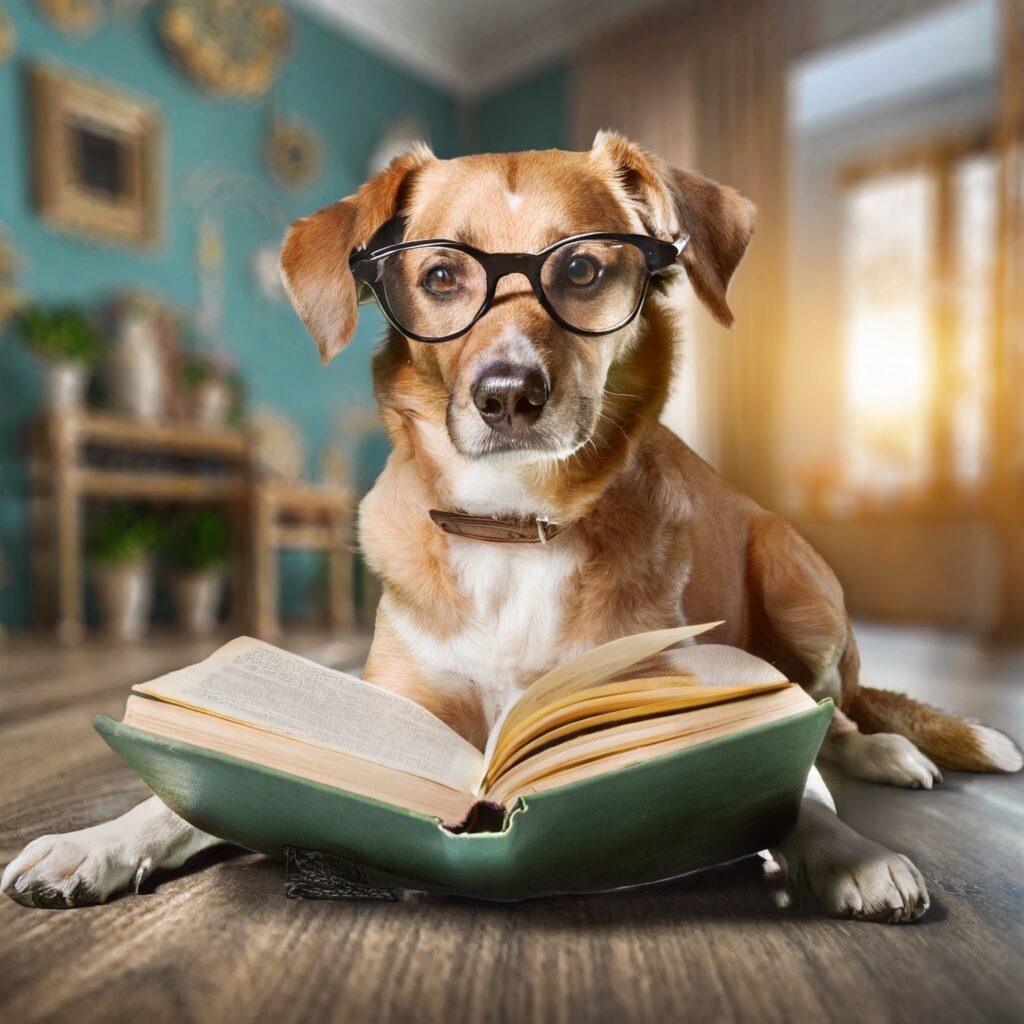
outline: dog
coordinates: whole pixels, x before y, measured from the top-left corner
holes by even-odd
[[[732,323],[726,290],[753,233],[754,205],[732,189],[667,165],[617,133],[600,132],[588,152],[547,151],[439,160],[423,145],[399,157],[353,195],[293,224],[282,248],[281,269],[292,302],[327,364],[354,334],[361,294],[373,291],[392,324],[374,359],[375,390],[393,451],[359,512],[359,545],[383,587],[365,678],[414,699],[479,746],[502,708],[538,675],[588,648],[626,634],[713,619],[726,621],[713,637],[771,662],[816,698],[831,697],[837,708],[820,756],[863,780],[925,790],[940,782],[940,770],[1017,771],[1021,750],[998,731],[958,720],[900,695],[860,686],[857,648],[839,584],[828,566],[792,526],[731,487],[659,422],[681,343],[663,295],[665,282],[681,270],[709,312],[722,324]],[[154,797],[112,822],[32,842],[4,871],[2,888],[22,904],[58,906],[100,902],[218,841],[181,820]],[[919,918],[929,905],[926,883],[913,862],[843,825],[817,769],[812,769],[797,822],[769,859],[769,867],[832,915],[897,923]]]

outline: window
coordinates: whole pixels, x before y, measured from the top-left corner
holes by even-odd
[[[843,217],[843,304],[845,459],[848,489],[865,499],[883,505],[950,492],[968,494],[985,480],[989,405],[992,396],[991,361],[997,174],[996,160],[987,152],[933,152],[876,173],[856,175],[845,191]]]
[[[931,361],[928,346],[928,285],[933,273],[934,235],[934,184],[925,173],[911,172],[871,179],[852,188],[846,198],[844,233],[844,283],[845,287],[844,362],[847,463],[852,488],[885,496],[923,486],[930,470],[927,423]]]
[[[955,169],[954,189],[956,218],[954,223],[955,371],[951,399],[953,478],[964,488],[976,488],[983,480],[989,453],[986,415],[994,396],[992,379],[993,355],[992,345],[994,292],[998,236],[998,163],[990,154],[980,154],[960,161]]]

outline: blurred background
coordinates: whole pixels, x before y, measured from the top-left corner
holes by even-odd
[[[734,330],[719,330],[682,286],[674,297],[688,326],[685,366],[664,419],[728,479],[798,524],[839,573],[880,682],[908,685],[899,673],[990,671],[1019,676],[1024,613],[1024,170],[1024,4],[1019,0],[526,0],[513,4],[484,0],[0,0],[0,609],[13,653],[84,642],[76,667],[116,642],[153,645],[183,659],[176,637],[258,631],[329,661],[358,660],[358,639],[339,653],[337,637],[361,637],[372,623],[376,587],[351,557],[351,509],[388,453],[373,406],[368,359],[383,321],[369,308],[346,354],[323,369],[276,279],[276,250],[288,222],[348,193],[416,138],[426,137],[438,155],[536,148],[588,148],[598,127],[616,127],[664,158],[740,188],[759,205],[758,232],[733,286]]]

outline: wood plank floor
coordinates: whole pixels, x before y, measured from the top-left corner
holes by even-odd
[[[40,911],[0,901],[0,1019],[6,1022],[233,1021],[678,1021],[965,1021],[1020,1022],[1024,1005],[1024,777],[950,776],[936,793],[903,792],[829,775],[841,810],[855,827],[914,857],[929,881],[933,908],[919,924],[897,928],[826,920],[810,910],[779,910],[753,861],[644,891],[501,906],[454,899],[411,897],[397,903],[306,903],[284,898],[280,866],[254,855],[212,851],[181,871],[153,878],[142,895],[75,911]],[[118,814],[146,795],[144,788],[91,731],[92,713],[120,714],[129,684],[204,656],[204,645],[157,640],[136,648],[91,647],[72,652],[15,638],[0,654],[0,858],[6,864],[23,844],[40,833],[78,828]],[[925,635],[869,630],[863,634],[866,674],[876,685],[895,685],[1024,735],[1024,656],[993,656]],[[295,648],[336,664],[359,658],[359,644],[326,646],[314,637],[295,637]]]

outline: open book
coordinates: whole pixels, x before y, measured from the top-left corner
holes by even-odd
[[[669,781],[681,803],[689,786],[711,790],[721,781],[701,778],[701,759],[679,760],[688,754],[718,751],[723,741],[754,737],[799,719],[814,725],[778,734],[796,743],[797,757],[781,743],[784,771],[792,781],[786,798],[793,807],[822,735],[820,706],[771,666],[737,649],[715,645],[687,646],[672,652],[673,675],[643,675],[641,662],[710,628],[711,624],[656,631],[610,642],[552,670],[528,687],[499,717],[482,752],[421,706],[386,690],[250,638],[237,638],[198,664],[133,687],[122,726],[98,717],[97,728],[171,807],[206,830],[257,849],[280,852],[279,845],[309,846],[308,821],[296,822],[290,834],[282,820],[295,815],[295,803],[259,824],[271,779],[288,778],[292,797],[331,792],[313,803],[324,811],[329,805],[352,821],[353,806],[391,809],[392,838],[399,811],[436,823],[449,836],[473,831],[479,809],[486,806],[498,832],[508,830],[516,809],[540,806],[540,797],[591,791],[586,784],[640,777],[633,769],[672,765]],[[756,777],[763,755],[733,742],[742,763],[718,774]],[[336,833],[316,837],[315,849],[342,847],[349,856],[359,844],[340,820]],[[249,800],[257,824],[238,815],[238,799]],[[378,866],[394,858],[380,849],[383,838],[374,841]],[[242,786],[242,797],[225,797],[235,783]],[[780,769],[769,764],[759,770],[768,779]],[[406,869],[398,875],[431,881]],[[353,860],[367,865],[364,849]],[[779,793],[768,802],[778,811]]]

